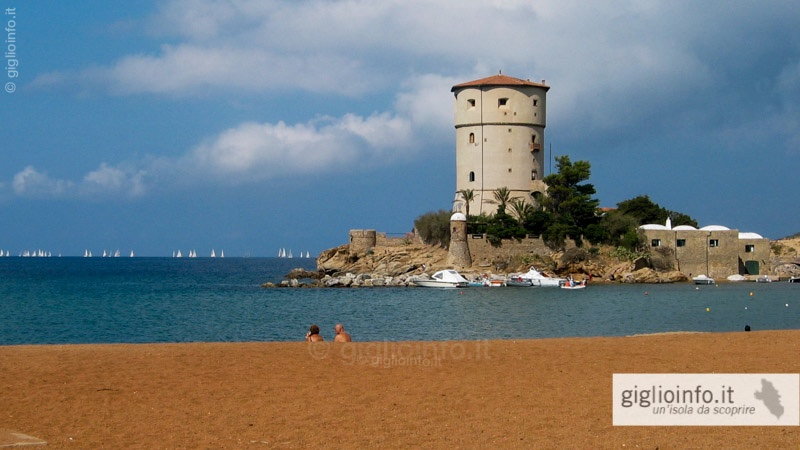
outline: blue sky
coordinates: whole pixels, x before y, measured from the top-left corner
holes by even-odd
[[[455,183],[452,85],[498,73],[549,83],[546,148],[592,163],[592,182],[604,207],[645,193],[663,207],[688,214],[704,225],[719,224],[777,239],[800,231],[797,178],[800,168],[800,11],[787,1],[611,1],[599,2],[499,0],[265,1],[222,0],[100,1],[68,2],[0,0],[5,26],[6,71],[4,83],[14,82],[15,92],[0,92],[0,246],[15,253],[32,248],[68,255],[116,250],[163,257],[178,249],[206,254],[213,248],[231,255],[274,256],[281,247],[314,254],[346,242],[349,228],[371,228],[390,233],[408,233],[419,214],[451,207]]]

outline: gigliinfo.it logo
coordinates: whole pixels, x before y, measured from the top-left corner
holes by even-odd
[[[654,425],[683,426],[800,426],[800,374],[613,374],[613,425],[618,426],[650,426]]]

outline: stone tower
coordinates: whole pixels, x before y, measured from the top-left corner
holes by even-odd
[[[469,268],[472,264],[471,254],[468,247],[467,236],[467,219],[465,215],[457,212],[452,215],[450,219],[451,234],[447,262],[447,264],[458,268]]]
[[[350,243],[349,244],[349,251],[353,254],[369,251],[371,249],[376,246],[377,240],[377,235],[376,230],[351,229],[349,232]]]
[[[466,213],[467,209],[462,197],[457,191],[472,189],[475,197],[469,206],[469,214],[494,213],[497,208],[494,198],[494,190],[506,186],[511,192],[511,198],[521,198],[532,204],[536,204],[547,189],[541,180],[544,174],[544,134],[546,123],[546,94],[549,88],[544,81],[538,83],[498,74],[490,77],[455,85],[451,89],[455,97],[456,165],[456,191],[453,210]]]

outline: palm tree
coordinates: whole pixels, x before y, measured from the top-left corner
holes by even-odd
[[[524,222],[526,217],[534,212],[534,207],[530,204],[525,201],[521,198],[516,197],[508,201],[521,226]]]
[[[465,210],[466,218],[469,219],[470,213],[470,204],[475,198],[475,194],[473,189],[465,189],[463,190],[459,190],[458,192],[461,196],[465,202]]]
[[[505,212],[506,207],[511,197],[511,192],[509,188],[505,187],[501,187],[493,191],[494,198],[498,205],[498,212],[502,211]]]

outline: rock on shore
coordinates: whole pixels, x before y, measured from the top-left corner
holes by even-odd
[[[317,272],[295,270],[279,285],[286,287],[302,287],[306,286],[331,287],[414,286],[413,280],[417,277],[424,277],[440,270],[453,267],[447,266],[447,250],[441,247],[410,242],[401,246],[378,246],[359,252],[351,252],[349,245],[343,245],[322,252],[317,259]],[[676,271],[656,271],[642,261],[622,262],[602,252],[591,255],[584,249],[573,248],[563,252],[553,252],[543,255],[473,255],[474,262],[471,268],[458,270],[468,279],[476,279],[484,276],[504,277],[511,273],[526,272],[531,265],[549,275],[562,277],[569,276],[579,280],[591,278],[592,282],[641,283],[668,283],[689,281],[686,276]],[[264,287],[274,287],[272,283]]]

